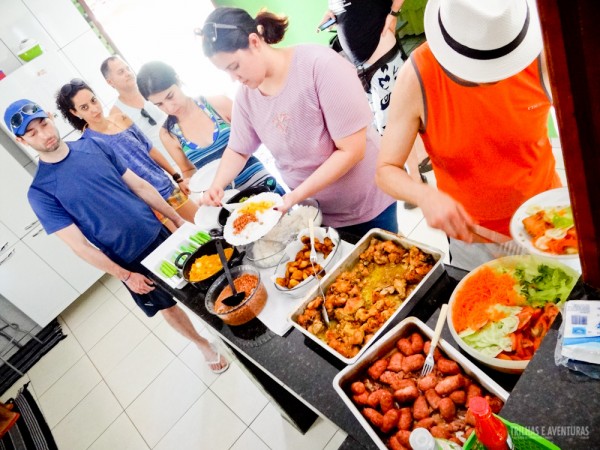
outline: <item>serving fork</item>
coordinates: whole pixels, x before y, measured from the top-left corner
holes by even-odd
[[[317,261],[317,254],[315,249],[314,240],[314,229],[313,218],[309,216],[308,220],[308,224],[310,239],[310,251],[309,260],[311,264],[315,278],[316,278],[321,296],[323,300],[321,307],[321,312],[324,322],[328,327],[330,322],[328,315],[325,305],[325,295],[322,288],[321,281],[315,269],[314,265]]]
[[[425,360],[421,373],[421,378],[431,373],[434,367],[434,351],[437,346],[443,327],[446,317],[448,309],[448,304],[443,304],[441,308],[432,339],[430,349]]]

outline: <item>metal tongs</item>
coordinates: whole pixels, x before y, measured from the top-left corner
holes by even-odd
[[[308,224],[310,239],[310,254],[309,258],[313,271],[313,272],[318,284],[319,290],[323,300],[321,307],[321,312],[324,322],[328,327],[330,322],[328,315],[325,305],[325,295],[322,288],[321,281],[315,269],[314,265],[317,261],[317,255],[314,244],[314,233],[313,218],[309,216],[308,220]]]
[[[494,253],[496,257],[528,254],[528,251],[510,237],[477,224],[475,224],[470,227],[472,233],[484,239],[483,242],[487,242],[495,244],[496,250]]]

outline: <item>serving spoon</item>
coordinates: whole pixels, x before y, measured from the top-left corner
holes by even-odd
[[[225,254],[223,249],[221,240],[217,239],[215,241],[215,246],[225,273],[228,283],[231,289],[233,294],[229,296],[222,300],[222,303],[228,306],[232,307],[236,306],[244,300],[245,296],[245,292],[237,292],[235,287]]]

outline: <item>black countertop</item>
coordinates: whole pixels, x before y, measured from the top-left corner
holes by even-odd
[[[341,449],[376,449],[376,446],[334,390],[332,384],[333,378],[346,365],[293,329],[281,338],[256,319],[242,326],[230,327],[205,309],[203,293],[190,285],[181,290],[167,289],[180,301],[200,317],[237,352],[259,368],[284,387],[345,431],[350,436]],[[522,376],[509,375],[479,366],[511,394],[500,415],[509,420],[526,426],[564,449],[589,449],[600,448],[600,440],[593,437],[600,428],[600,382],[555,365],[554,360],[558,323],[556,323]],[[446,271],[411,312],[407,312],[388,327],[392,327],[407,315],[415,316],[434,327],[440,305],[446,302],[458,282],[467,272],[446,265]],[[578,284],[570,298],[600,298],[597,293]],[[457,348],[446,326],[441,336]]]

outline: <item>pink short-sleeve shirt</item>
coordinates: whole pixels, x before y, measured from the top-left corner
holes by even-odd
[[[372,124],[373,120],[366,96],[358,79],[355,67],[331,49],[320,45],[295,45],[289,74],[285,86],[279,94],[265,97],[259,90],[241,86],[235,100],[232,118],[232,129],[228,147],[241,154],[252,154],[262,143],[270,150],[285,182],[293,189],[299,185],[319,167],[336,149],[334,141],[348,136],[367,127],[367,143],[365,157],[342,177],[322,190],[315,196],[319,201],[323,211],[325,224],[336,227],[352,225],[371,220],[395,201],[375,185],[375,167],[380,138]]]

